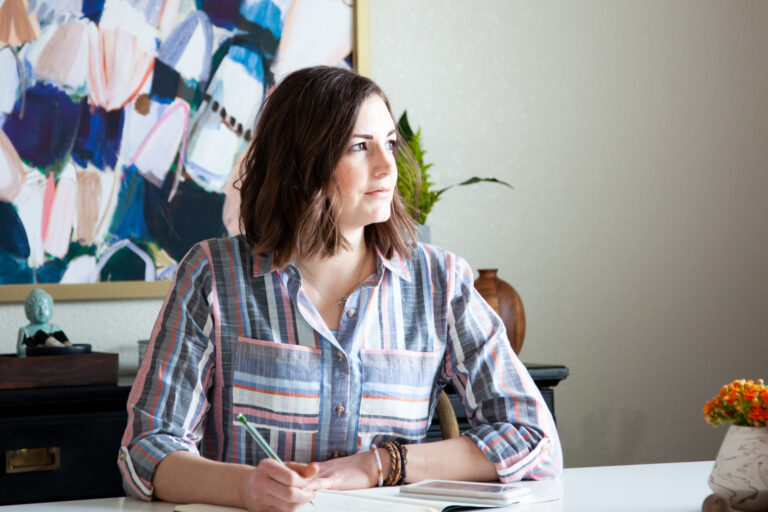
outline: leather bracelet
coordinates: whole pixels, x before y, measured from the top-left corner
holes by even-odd
[[[401,466],[401,475],[399,481],[394,485],[399,485],[405,482],[406,476],[407,459],[408,453],[407,445],[398,441],[394,441],[394,443],[398,449],[400,454]]]
[[[377,486],[382,487],[384,483],[383,476],[383,469],[380,457],[377,451],[377,448],[375,444],[372,444],[370,448],[374,455],[378,473],[377,477],[378,481]]]

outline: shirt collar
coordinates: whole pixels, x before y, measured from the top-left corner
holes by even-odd
[[[397,250],[393,249],[393,253],[391,258],[385,257],[377,246],[376,251],[377,257],[380,264],[401,278],[408,282],[411,282],[411,275],[405,260],[398,252]]]
[[[376,246],[376,253],[379,264],[386,268],[407,282],[411,282],[411,275],[405,260],[394,248],[392,258],[387,258]],[[274,264],[273,253],[253,253],[253,277],[257,277],[266,274],[281,270]],[[297,270],[291,262],[287,267],[288,272],[297,272]],[[293,274],[292,277],[297,277]]]
[[[280,270],[277,266],[274,265],[274,260],[273,253],[269,252],[257,253],[259,252],[252,251],[252,276],[257,277]]]

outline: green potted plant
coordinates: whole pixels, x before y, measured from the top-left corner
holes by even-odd
[[[407,164],[402,156],[397,160],[398,174],[397,186],[410,210],[412,216],[420,225],[424,225],[428,214],[444,192],[455,186],[462,186],[474,184],[480,182],[489,182],[496,183],[513,188],[509,183],[495,178],[483,178],[475,176],[459,183],[438,189],[434,189],[434,183],[430,181],[428,170],[432,167],[433,163],[425,164],[423,159],[425,152],[421,146],[421,128],[414,132],[407,118],[407,111],[404,111],[398,122],[398,128],[413,154],[420,173],[420,185],[407,168]]]

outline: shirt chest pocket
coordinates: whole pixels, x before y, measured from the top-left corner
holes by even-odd
[[[319,370],[321,366],[321,350],[313,348],[240,337],[237,344],[233,390],[233,406],[235,415],[242,413],[256,426],[286,431],[303,432],[317,432],[320,401],[320,385]]]
[[[361,351],[362,370],[363,374],[359,426],[359,434],[366,436],[390,436],[417,440],[423,437],[429,425],[430,402],[436,377],[442,360],[442,353],[389,350],[365,350]]]

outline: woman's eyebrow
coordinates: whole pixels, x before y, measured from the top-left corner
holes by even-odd
[[[372,135],[368,134],[352,134],[352,138],[360,138],[368,140],[372,140],[374,138]],[[386,137],[390,137],[396,133],[394,129],[387,133]]]

